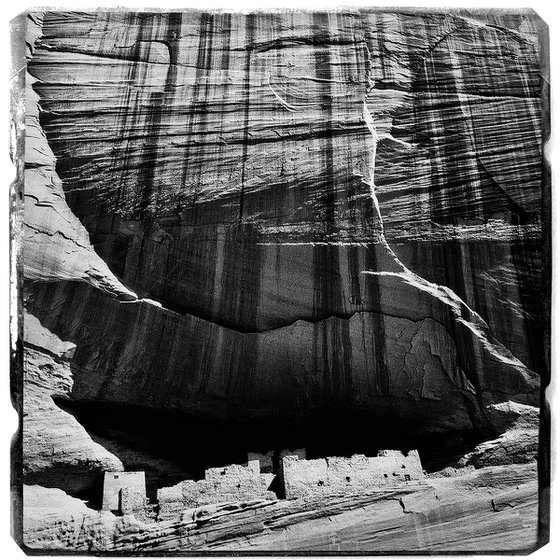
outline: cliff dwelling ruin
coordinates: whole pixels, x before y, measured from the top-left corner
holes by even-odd
[[[263,453],[249,452],[247,462],[243,465],[232,465],[207,469],[202,480],[185,480],[173,486],[158,489],[155,504],[147,499],[144,472],[105,472],[103,490],[103,508],[119,515],[133,514],[140,519],[151,518],[158,521],[170,520],[185,512],[205,505],[285,499],[289,500],[351,495],[375,492],[388,487],[396,488],[423,480],[424,474],[418,453],[414,450],[404,453],[394,450],[382,450],[374,457],[358,455],[307,460],[305,449],[289,450],[273,451]],[[273,461],[274,456],[279,458],[279,462]]]

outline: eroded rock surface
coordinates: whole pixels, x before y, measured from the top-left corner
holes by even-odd
[[[63,397],[71,395],[73,381],[68,359],[75,349],[74,345],[62,341],[45,329],[32,314],[24,316],[26,344],[24,370],[23,430],[24,478],[30,483],[37,480],[46,486],[59,486],[63,476],[66,490],[75,492],[93,486],[105,470],[124,470],[121,460],[94,441],[85,429],[73,416],[56,405],[52,397]]]
[[[305,447],[320,437],[322,457],[343,446],[348,455],[385,447],[418,448],[425,459],[444,440],[434,465],[455,467],[464,479],[473,467],[504,473],[503,464],[536,465],[541,381],[547,370],[544,222],[547,198],[543,196],[543,23],[534,13],[438,13],[340,10],[335,12],[217,13],[46,12],[26,15],[27,59],[23,247],[26,306],[24,456],[27,483],[57,487],[82,498],[89,485],[77,483],[104,470],[150,470],[148,485],[170,486],[194,472],[236,461],[235,452]],[[474,500],[449,510],[457,536],[443,544],[429,515],[382,550],[421,550],[429,533],[433,550],[507,547],[511,534],[536,536],[536,470],[520,491],[521,514]],[[147,550],[209,545],[213,538],[175,537],[180,525],[168,525],[169,543],[135,522],[87,513],[90,537],[62,540],[36,518],[27,526],[30,541],[80,547],[134,548],[142,538]],[[324,515],[320,514],[290,540],[267,534],[250,543],[261,548],[325,550]],[[336,546],[368,549],[370,536],[358,520],[359,539],[344,537],[344,517]],[[475,518],[480,507],[487,532],[462,533],[463,516]],[[341,515],[362,516],[346,501]],[[226,520],[254,515],[251,511],[224,515]]]

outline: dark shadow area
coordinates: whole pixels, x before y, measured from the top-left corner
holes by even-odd
[[[399,424],[393,420],[385,422],[379,418],[349,411],[317,411],[298,421],[272,417],[241,421],[232,418],[226,421],[221,421],[189,415],[126,405],[94,402],[76,402],[59,398],[55,401],[61,408],[75,416],[94,440],[121,460],[126,470],[142,470],[146,472],[148,498],[153,501],[159,488],[173,485],[187,478],[202,479],[206,468],[233,464],[245,464],[250,451],[263,453],[274,450],[305,448],[309,459],[333,456],[350,456],[357,453],[373,456],[381,449],[419,450],[424,470],[431,472],[448,466],[485,439],[481,433],[473,431],[425,436],[412,435],[409,427]],[[59,487],[71,495],[87,500],[90,507],[100,508],[102,489],[102,473],[71,473],[65,465],[56,473],[41,473],[28,483]],[[279,485],[272,484],[271,490],[279,493]]]
[[[78,466],[73,468],[67,464],[63,464],[59,466],[55,464],[38,472],[24,474],[24,484],[29,485],[38,485],[47,488],[57,488],[62,490],[70,496],[80,499],[85,500],[87,506],[92,509],[97,510],[101,509],[104,473],[100,470],[91,469],[87,470]]]

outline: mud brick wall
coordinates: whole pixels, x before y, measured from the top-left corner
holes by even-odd
[[[324,459],[302,460],[297,457],[289,456],[282,459],[281,475],[286,497],[290,499],[319,495],[350,494],[386,486],[401,484],[421,479],[423,472],[419,456],[417,451],[410,451],[406,456],[399,451],[387,450],[379,453],[377,457],[367,457],[363,455],[354,455],[350,458],[342,457],[329,457]]]
[[[276,495],[268,489],[274,477],[272,473],[261,473],[258,459],[247,462],[247,466],[239,465],[231,465],[224,467],[207,469],[205,473],[205,479],[200,481],[186,480],[172,487],[163,488],[158,491],[159,511],[159,520],[172,518],[178,512],[207,504],[269,499],[273,500],[277,499]]]
[[[120,511],[123,515],[132,514],[138,517],[144,517],[146,512],[147,500],[145,494],[135,488],[125,487],[120,490]]]
[[[105,510],[117,511],[121,509],[120,498],[121,500],[121,489],[128,488],[140,495],[145,499],[146,493],[145,473],[141,471],[137,472],[106,472],[104,476],[103,497],[102,509]]]
[[[272,450],[265,453],[255,452],[248,452],[248,461],[258,460],[260,464],[261,473],[275,473],[278,471],[280,462],[285,456],[296,456],[301,459],[306,459],[306,448],[299,448],[294,450],[288,449],[284,449],[277,451]]]

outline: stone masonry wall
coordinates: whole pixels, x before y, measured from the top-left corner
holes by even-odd
[[[137,497],[134,501],[138,501],[140,496],[145,500],[146,494],[145,472],[140,471],[138,472],[106,472],[104,476],[103,497],[102,510],[121,511],[121,491],[124,489],[130,489]]]
[[[276,495],[268,489],[274,477],[272,473],[261,473],[258,460],[248,461],[247,466],[239,465],[230,465],[225,467],[206,469],[205,474],[205,479],[200,481],[186,480],[172,487],[158,489],[159,515],[160,520],[171,518],[181,511],[212,503],[218,503],[268,499],[273,500],[277,499]]]
[[[294,450],[288,449],[284,449],[277,451],[272,450],[265,453],[255,452],[248,452],[248,461],[258,460],[260,464],[260,469],[262,473],[276,473],[279,465],[275,463],[275,454],[279,463],[285,456],[296,456],[301,459],[306,459],[306,448],[299,448]]]
[[[120,490],[120,513],[123,515],[133,515],[138,519],[142,520],[147,519],[148,507],[146,495],[135,488],[125,487]]]
[[[258,461],[260,466],[260,471],[263,473],[272,473],[274,469],[274,460],[273,462],[274,451],[268,451],[267,453],[253,452],[248,452],[248,462],[254,461]]]
[[[367,457],[363,455],[354,455],[350,458],[340,457],[329,457],[324,459],[302,460],[294,456],[289,456],[282,459],[281,468],[281,476],[286,498],[291,499],[320,495],[349,494],[396,484],[405,484],[410,481],[419,480],[424,476],[419,456],[417,451],[411,451],[406,455],[398,451],[386,450],[379,452],[378,457]]]

